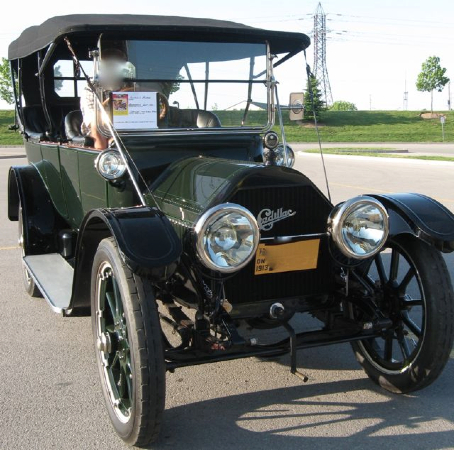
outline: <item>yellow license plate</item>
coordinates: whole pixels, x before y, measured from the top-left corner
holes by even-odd
[[[255,275],[295,271],[308,270],[317,268],[320,239],[313,239],[282,244],[259,244],[256,254],[255,265]]]

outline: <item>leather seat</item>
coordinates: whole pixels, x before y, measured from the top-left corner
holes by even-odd
[[[81,131],[81,128],[83,120],[83,116],[81,110],[75,110],[70,112],[66,115],[64,123],[65,127],[65,132],[67,139],[71,141],[76,144],[86,146],[93,146],[94,142],[92,138],[88,136],[84,136]]]
[[[47,139],[46,133],[47,129],[47,122],[44,115],[43,109],[41,105],[24,106],[23,108],[24,128],[25,132],[32,140],[36,140],[38,141]]]
[[[220,128],[221,124],[219,119],[214,113],[207,111],[203,110],[199,110],[198,112],[197,119],[196,123],[198,128]]]
[[[181,109],[170,107],[168,118],[168,123],[171,128],[217,128],[221,127],[221,123],[218,117],[213,113],[205,110],[189,109]]]

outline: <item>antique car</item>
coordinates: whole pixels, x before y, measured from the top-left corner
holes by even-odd
[[[269,358],[289,354],[290,371],[306,381],[306,376],[297,369],[297,351],[305,348],[350,342],[358,360],[370,378],[389,392],[406,393],[428,386],[439,376],[449,357],[454,335],[453,287],[441,252],[454,252],[454,215],[444,206],[423,194],[405,193],[357,196],[335,206],[306,175],[293,168],[295,156],[286,141],[283,108],[279,102],[275,68],[297,54],[302,57],[311,40],[304,34],[260,29],[226,21],[142,15],[72,15],[51,18],[39,26],[28,28],[9,47],[18,123],[29,163],[9,169],[8,217],[18,223],[25,289],[32,296],[43,296],[53,310],[69,317],[91,315],[95,352],[106,406],[115,431],[127,443],[144,447],[157,438],[164,413],[166,374],[182,367],[249,357]],[[80,108],[91,98],[90,114]],[[97,138],[106,146],[97,150]]]

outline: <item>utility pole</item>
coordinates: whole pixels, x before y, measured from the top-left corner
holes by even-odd
[[[370,93],[369,98],[369,105],[371,111],[372,109],[372,96]]]
[[[448,84],[448,110],[450,111],[452,110],[451,101],[451,97],[450,82]]]
[[[403,110],[408,110],[408,96],[407,85],[406,74],[405,76],[405,87],[403,101]]]
[[[314,75],[318,80],[321,90],[323,98],[327,106],[333,105],[333,100],[326,62],[326,15],[319,1],[314,17],[314,28],[313,32],[314,48]]]

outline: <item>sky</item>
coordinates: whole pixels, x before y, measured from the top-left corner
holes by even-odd
[[[450,0],[323,0],[321,4],[326,14],[327,34],[327,66],[333,99],[352,102],[361,110],[404,110],[404,91],[408,92],[407,110],[430,109],[430,94],[418,92],[415,86],[417,76],[421,69],[421,64],[430,56],[440,56],[442,66],[447,68],[447,76],[453,79],[452,96],[454,100],[454,2]],[[203,0],[160,2],[153,0],[138,0],[99,2],[80,0],[73,2],[49,0],[42,2],[19,0],[19,5],[2,9],[2,27],[0,31],[0,56],[7,56],[8,46],[26,27],[41,23],[51,16],[79,13],[99,13],[176,15],[231,20],[258,27],[276,30],[302,32],[311,36],[313,31],[313,17],[318,4],[317,0],[287,0],[279,2],[272,0],[230,0],[224,3]],[[304,90],[306,79],[303,56],[299,55],[281,66],[275,75],[279,82],[281,103],[286,103],[290,93]],[[448,110],[448,87],[443,92],[434,94],[434,110]],[[313,45],[307,51],[308,64],[313,65]],[[8,106],[0,102],[0,109]]]

